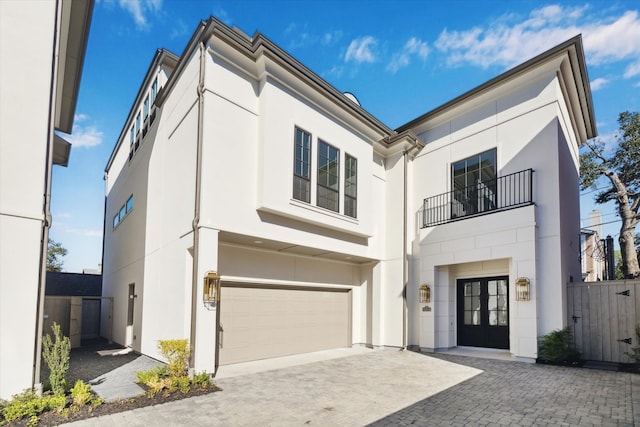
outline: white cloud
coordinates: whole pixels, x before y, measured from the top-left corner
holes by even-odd
[[[179,20],[173,22],[171,27],[172,27],[170,34],[170,38],[173,39],[180,37],[185,36],[189,34],[189,29],[185,22],[181,19],[177,19]]]
[[[631,78],[640,75],[640,61],[639,61],[629,65],[626,69],[624,75],[625,78]]]
[[[349,62],[352,61],[358,63],[366,62],[371,63],[376,62],[376,55],[374,52],[377,42],[375,38],[371,36],[366,36],[352,40],[347,50],[345,56],[345,62]]]
[[[344,67],[342,66],[333,66],[330,70],[325,73],[325,74],[329,76],[333,76],[339,78],[343,75],[344,71]]]
[[[337,42],[338,41],[342,38],[343,33],[339,30],[335,30],[335,31],[326,32],[322,37],[320,42],[324,45],[330,45]]]
[[[603,78],[596,78],[595,80],[591,81],[590,85],[592,91],[596,91],[602,88],[608,84],[610,80]]]
[[[386,70],[392,73],[396,73],[400,69],[409,65],[411,61],[411,56],[416,56],[422,60],[426,60],[430,50],[427,44],[416,37],[412,37],[404,44],[402,51],[395,53],[386,68]]]
[[[634,59],[640,56],[640,23],[637,11],[628,11],[618,17],[602,17],[597,10],[587,16],[590,8],[555,5],[550,5],[539,9],[533,10],[525,20],[518,22],[513,15],[506,15],[485,28],[477,27],[462,31],[442,31],[435,43],[436,48],[446,54],[448,65],[455,66],[468,64],[485,68],[495,65],[508,67],[515,65],[544,51],[578,34],[583,34],[585,53],[590,64],[596,65],[607,62]]]
[[[119,5],[132,16],[136,24],[137,29],[142,30],[147,29],[149,25],[147,17],[148,13],[156,13],[160,11],[162,4],[162,0],[119,0]]]
[[[85,114],[77,113],[74,118],[74,126],[71,134],[65,134],[65,139],[73,145],[73,147],[91,147],[99,145],[102,143],[103,136],[103,132],[98,129],[94,124],[80,124],[87,122],[91,117]]]

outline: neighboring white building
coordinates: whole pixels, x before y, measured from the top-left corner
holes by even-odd
[[[218,365],[354,345],[382,348],[417,347],[429,351],[464,345],[503,348],[524,360],[536,358],[536,337],[566,324],[564,293],[566,282],[580,279],[579,247],[578,146],[596,134],[591,97],[580,37],[570,40],[394,131],[361,108],[353,98],[338,91],[258,32],[252,38],[212,18],[200,24],[181,57],[160,49],[155,55],[106,168],[106,217],[103,269],[103,296],[114,298],[113,340],[156,358],[158,339],[188,338],[194,350],[192,367],[213,372]],[[203,302],[204,277],[215,271],[222,277],[221,301],[216,305]],[[515,282],[519,277],[530,280],[530,301],[516,301]],[[429,286],[430,302],[419,303],[420,286]]]
[[[71,133],[93,5],[93,1],[44,1],[2,0],[0,5],[0,290],[0,399],[9,399],[12,395],[39,383],[40,351],[48,231],[51,221],[49,207],[52,164],[67,166],[71,146],[53,131]]]
[[[580,229],[581,242],[581,257],[582,281],[589,282],[604,280],[607,278],[606,263],[606,249],[604,239],[602,232],[602,213],[598,210],[592,210],[589,214],[589,225]]]

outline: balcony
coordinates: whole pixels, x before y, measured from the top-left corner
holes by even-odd
[[[533,204],[533,169],[525,170],[483,182],[479,182],[475,185],[458,189],[424,199],[422,213],[422,228],[429,227],[521,207]]]

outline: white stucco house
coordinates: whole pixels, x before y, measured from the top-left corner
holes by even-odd
[[[30,1],[8,0],[0,3],[0,399],[9,399],[12,395],[39,383],[40,359],[48,231],[51,224],[50,204],[51,170],[53,165],[67,166],[71,145],[54,131],[71,133],[93,6],[93,0]]]
[[[536,337],[566,324],[565,284],[580,279],[579,249],[578,146],[597,134],[581,38],[575,37],[395,130],[386,126],[358,105],[353,96],[340,92],[258,32],[251,37],[212,18],[200,24],[181,57],[161,49],[155,54],[106,167],[106,216],[103,269],[104,297],[114,297],[113,340],[156,358],[158,339],[189,338],[193,350],[193,368],[214,372],[219,365],[355,345],[377,348],[418,348],[429,352],[461,346],[498,348],[523,361],[537,358]],[[221,278],[220,299],[212,304],[204,278],[215,271]],[[516,293],[516,282],[529,285],[527,295]]]

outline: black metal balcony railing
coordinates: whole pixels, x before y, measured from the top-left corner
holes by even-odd
[[[533,204],[533,169],[525,170],[459,189],[424,199],[423,204],[423,227],[428,227],[477,216],[520,207]]]

